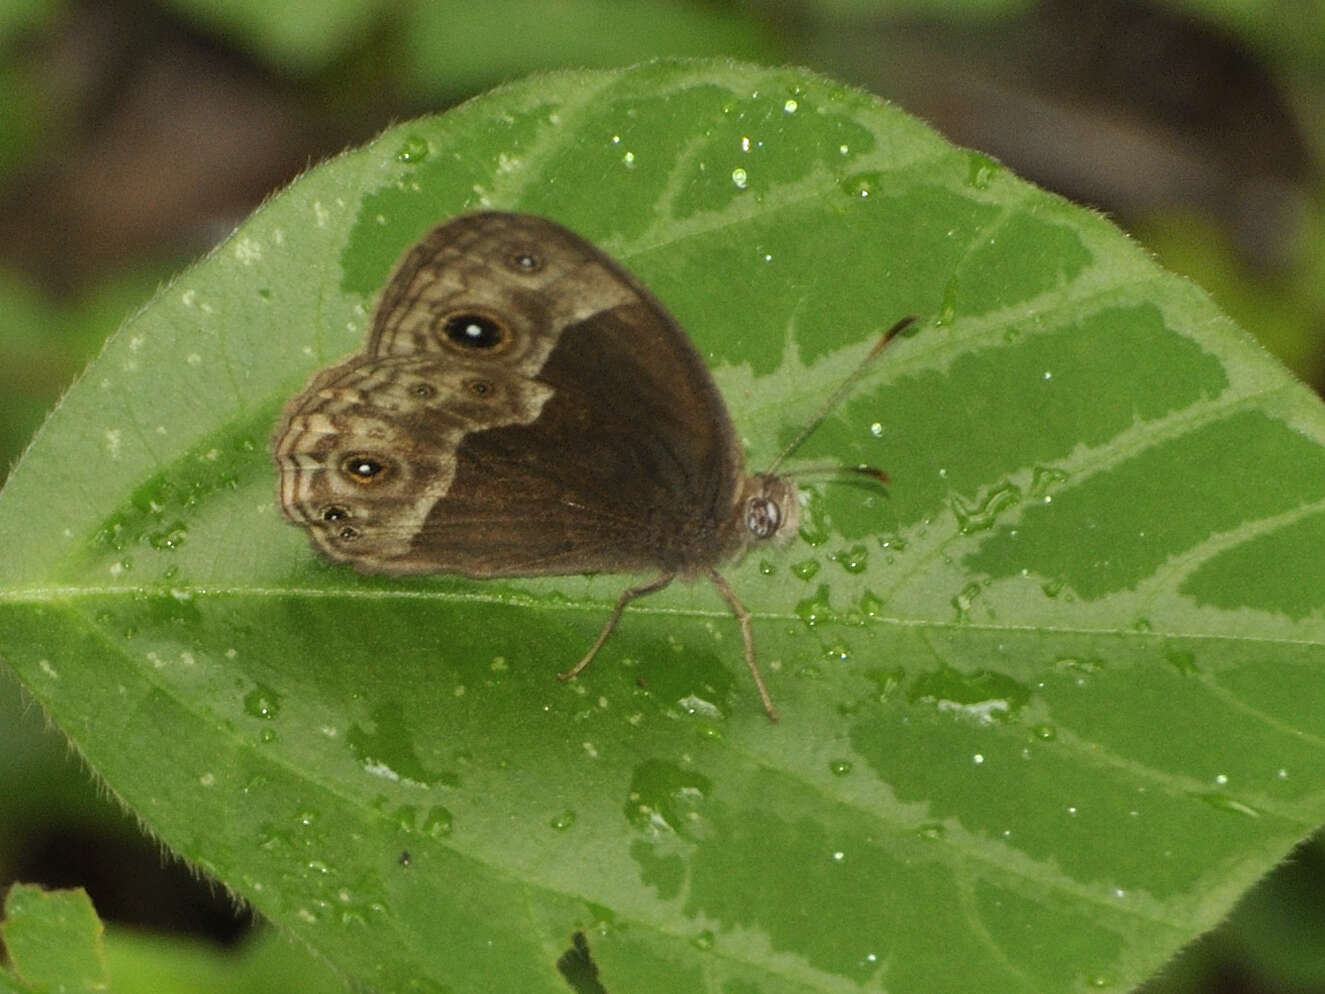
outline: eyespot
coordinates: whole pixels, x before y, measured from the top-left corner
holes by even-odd
[[[423,382],[418,382],[410,388],[411,393],[415,396],[422,399],[432,399],[436,394],[436,389],[430,384]]]
[[[761,495],[748,498],[745,509],[745,524],[748,531],[756,538],[767,538],[777,531],[782,521],[781,511],[777,503],[770,498]]]
[[[541,257],[532,251],[525,249],[520,249],[508,256],[507,263],[510,268],[518,272],[527,274],[537,272],[543,268],[543,261]]]
[[[489,380],[481,378],[471,378],[464,381],[465,388],[471,393],[479,397],[486,397],[492,394],[495,390],[494,384]]]
[[[490,317],[480,314],[467,312],[450,316],[443,324],[443,333],[450,342],[465,349],[482,350],[490,350],[503,344],[508,336],[504,326]]]
[[[371,456],[362,454],[354,454],[344,458],[341,463],[341,472],[355,482],[361,484],[367,484],[376,482],[387,474],[389,468],[387,464],[380,461]]]
[[[335,505],[331,505],[322,510],[321,516],[324,521],[329,522],[333,522],[348,519],[350,515],[347,509]]]
[[[351,526],[344,526],[337,532],[339,539],[346,541],[352,541],[356,539],[360,536],[359,530]]]

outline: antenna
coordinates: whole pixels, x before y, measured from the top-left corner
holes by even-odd
[[[897,322],[885,332],[871,350],[851,372],[833,390],[817,412],[778,454],[762,475],[773,475],[782,462],[836,409],[844,397],[854,386],[880,352],[897,336],[918,320],[917,315],[908,315]],[[889,480],[881,470],[868,466],[846,467],[810,467],[806,472],[817,472],[828,470],[835,472],[857,472],[885,483]],[[804,476],[803,471],[796,476]]]

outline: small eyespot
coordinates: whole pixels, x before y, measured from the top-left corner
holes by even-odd
[[[372,483],[385,474],[388,469],[387,465],[368,455],[356,454],[345,457],[341,464],[341,469],[343,473],[356,483],[365,484]]]
[[[360,536],[359,530],[351,526],[346,526],[341,528],[337,534],[339,538],[344,541],[352,541],[356,539]]]
[[[450,342],[465,349],[484,350],[492,349],[504,343],[507,337],[506,329],[498,322],[487,316],[474,313],[461,313],[448,318],[443,324],[443,333]]]
[[[430,384],[423,382],[418,382],[411,387],[411,393],[415,396],[422,399],[432,399],[436,394],[436,389]]]
[[[523,273],[533,273],[543,269],[543,262],[540,256],[530,250],[522,249],[514,252],[508,258],[508,264],[513,270]]]
[[[333,522],[348,519],[350,516],[349,511],[342,507],[333,505],[325,508],[322,512],[321,516],[324,521],[329,522]]]
[[[464,381],[465,388],[471,393],[479,397],[486,397],[490,395],[494,392],[495,388],[493,384],[490,380],[479,378],[471,378]]]
[[[747,501],[745,511],[745,524],[748,531],[756,538],[767,538],[776,532],[781,525],[782,517],[781,510],[775,501],[765,496],[754,496]]]

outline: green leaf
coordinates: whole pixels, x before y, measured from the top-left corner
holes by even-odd
[[[109,990],[109,985],[102,944],[102,926],[86,893],[82,890],[46,891],[34,886],[17,884],[10,888],[5,900],[5,919],[0,931],[11,962],[12,977],[7,978],[18,990],[76,992]]]
[[[0,652],[106,782],[163,840],[360,982],[383,990],[614,991],[1045,991],[1128,988],[1225,915],[1239,894],[1325,819],[1325,696],[1318,693],[1325,655],[1325,417],[1320,406],[1190,284],[1163,272],[1105,220],[1033,188],[875,99],[804,72],[700,61],[537,77],[392,132],[305,175],[131,320],[61,403],[0,497]],[[801,465],[869,463],[889,470],[889,491],[811,476],[800,537],[723,570],[754,613],[759,654],[784,721],[765,720],[742,664],[736,623],[707,585],[677,586],[630,609],[595,665],[569,686],[552,676],[584,652],[628,578],[605,576],[512,581],[365,578],[320,561],[278,511],[268,440],[281,406],[319,367],[360,348],[372,300],[398,254],[439,219],[486,204],[555,216],[622,259],[674,310],[709,360],[756,468],[767,463],[898,316],[917,312],[928,327],[891,347],[796,456]]]

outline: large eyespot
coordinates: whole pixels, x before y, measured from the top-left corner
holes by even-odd
[[[504,326],[489,316],[469,312],[454,315],[446,319],[443,325],[443,333],[450,342],[465,349],[482,350],[491,350],[505,343],[508,336]]]
[[[507,258],[507,266],[517,272],[525,274],[535,273],[543,268],[543,260],[538,254],[531,250],[522,248],[511,253]]]
[[[369,455],[355,454],[344,458],[341,463],[341,472],[353,481],[362,485],[380,482],[389,472],[389,465]]]
[[[777,503],[770,498],[761,495],[748,498],[745,509],[745,524],[748,531],[756,538],[767,538],[777,531],[782,521],[781,511]]]
[[[332,522],[344,520],[350,517],[348,510],[342,507],[334,505],[330,505],[321,512],[322,519],[327,522]]]

